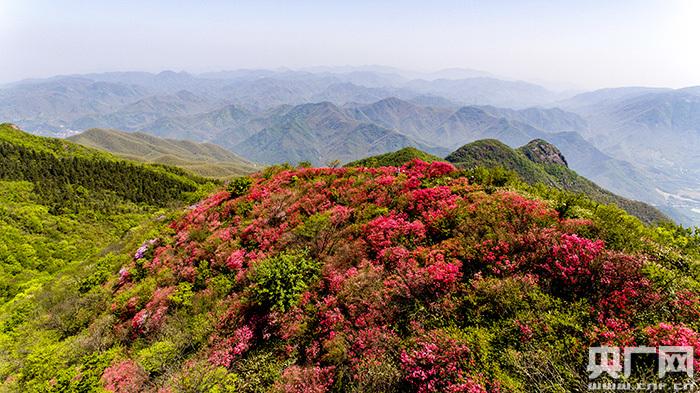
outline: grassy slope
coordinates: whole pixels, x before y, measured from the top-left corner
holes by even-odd
[[[160,138],[142,133],[128,133],[116,130],[100,129],[92,129],[67,139],[75,143],[106,151],[127,159],[178,166],[202,176],[213,177],[225,177],[238,176],[251,173],[259,169],[256,165],[216,145],[205,143],[197,143],[188,141]]]
[[[542,183],[544,185],[587,195],[591,199],[600,203],[614,204],[622,208],[646,222],[657,222],[668,220],[666,216],[655,208],[644,203],[627,199],[616,195],[600,187],[591,181],[579,175],[574,171],[562,165],[550,164],[539,164],[532,161],[519,149],[513,149],[496,140],[482,140],[465,145],[448,156],[446,160],[453,163],[459,167],[467,169],[481,166],[486,167],[501,167],[515,172],[526,182],[530,184]]]

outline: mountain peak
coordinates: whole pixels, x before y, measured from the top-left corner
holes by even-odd
[[[485,116],[491,116],[487,112],[480,108],[475,106],[462,106],[452,115],[462,119],[466,119],[481,118]]]
[[[555,164],[567,167],[569,166],[564,156],[555,145],[541,139],[535,139],[520,148],[521,152],[527,156],[532,161],[536,163],[547,164]]]
[[[412,106],[414,105],[408,102],[392,96],[393,97],[388,97],[376,102],[375,101],[375,105],[385,105],[395,107],[403,105],[408,105]]]
[[[662,222],[668,219],[662,212],[647,204],[627,199],[614,194],[568,168],[565,158],[555,146],[541,139],[536,139],[517,149],[513,149],[497,140],[485,139],[466,144],[446,157],[447,161],[460,168],[467,169],[473,169],[479,167],[493,168],[498,167],[511,171],[523,181],[529,184],[540,184],[575,193],[585,194],[594,201],[605,204],[614,204],[647,223]]]
[[[3,123],[5,124],[0,124],[0,126],[6,126],[14,130],[18,130],[19,132],[20,128],[18,126],[13,123]]]

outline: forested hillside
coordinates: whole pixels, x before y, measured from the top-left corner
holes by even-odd
[[[147,166],[121,160],[109,155],[62,140],[32,136],[4,123],[0,128],[0,305],[31,296],[56,275],[96,256],[106,247],[122,238],[130,229],[189,201],[195,201],[216,185],[212,182],[188,174],[176,168],[161,166]]]
[[[95,192],[101,197],[116,196],[128,201],[162,206],[196,191],[199,185],[208,182],[203,178],[197,178],[173,167],[150,165],[146,166],[119,159],[104,153],[61,140],[34,136],[25,133],[8,124],[0,125],[0,178],[10,180],[25,180],[35,183],[35,190],[46,204],[55,211],[74,208],[80,197],[80,188]]]

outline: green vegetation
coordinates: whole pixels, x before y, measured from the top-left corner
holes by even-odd
[[[518,149],[513,149],[496,140],[488,139],[474,142],[463,146],[445,158],[446,160],[463,169],[474,169],[479,167],[492,168],[500,167],[513,172],[525,182],[532,185],[539,184],[584,195],[593,201],[603,204],[614,204],[647,223],[668,221],[667,217],[657,209],[642,202],[630,200],[614,194],[600,187],[559,162],[555,157],[553,161],[543,160],[532,154],[534,147],[533,142]],[[558,153],[555,147],[547,144],[552,151]],[[539,140],[539,143],[547,143]]]
[[[260,174],[235,178],[214,193],[215,184],[169,167],[127,163],[112,156],[63,141],[29,136],[3,125],[2,144],[46,155],[36,165],[20,154],[1,158],[20,168],[22,175],[0,181],[0,392],[80,392],[107,391],[236,392],[301,391],[325,392],[578,391],[585,389],[586,346],[598,343],[621,345],[633,337],[640,346],[684,342],[700,351],[700,233],[671,224],[647,225],[619,208],[562,185],[581,181],[564,165],[549,163],[556,155],[535,155],[544,163],[536,164],[522,151],[509,151],[491,143],[479,151],[483,159],[458,170],[446,162],[414,160],[397,168],[323,168],[275,166]],[[134,179],[147,176],[134,186],[87,180],[83,174],[100,166],[126,172]],[[36,188],[47,180],[66,189],[70,204],[44,197]],[[495,156],[515,166],[500,165],[477,165]],[[77,164],[76,169],[52,170],[66,161]],[[180,208],[206,192],[209,196],[185,209]],[[166,181],[177,189],[156,191]]]
[[[90,199],[90,193],[85,191],[80,200],[86,208],[64,214],[53,214],[40,195],[35,192],[35,184],[24,181],[0,181],[0,304],[12,299],[19,293],[30,291],[51,278],[69,264],[82,262],[90,255],[95,255],[111,243],[116,241],[131,228],[141,223],[158,210],[155,206],[141,205],[119,199],[109,200],[98,199],[101,209],[95,209],[95,201]]]
[[[198,175],[216,178],[223,178],[247,174],[257,171],[259,167],[216,145],[205,143],[197,143],[189,141],[159,138],[154,136],[138,132],[130,133],[114,130],[100,129],[92,129],[67,139],[70,141],[85,146],[103,150],[127,159],[180,167]]]
[[[248,192],[253,181],[250,177],[242,176],[244,177],[237,177],[230,180],[227,185],[227,191],[231,192],[232,197],[236,197],[241,196]]]
[[[284,312],[296,304],[299,297],[318,277],[320,265],[309,258],[306,253],[298,252],[287,252],[264,260],[256,264],[250,278],[253,283],[252,292],[252,297],[257,304],[264,307]]]
[[[161,165],[146,165],[122,160],[111,155],[63,140],[30,135],[9,124],[1,124],[0,129],[0,277],[0,302],[4,303],[25,292],[35,290],[69,265],[83,262],[118,240],[133,227],[172,208],[196,201],[216,186],[215,182],[190,174],[182,169]]]
[[[209,180],[191,175],[181,169],[160,165],[143,165],[122,160],[105,153],[83,147],[63,140],[33,136],[16,129],[12,125],[4,124],[0,126],[0,179],[32,182],[35,186],[34,191],[43,204],[49,206],[52,213],[67,211],[77,212],[83,204],[90,204],[91,210],[109,210],[111,206],[118,205],[119,199],[131,202],[162,206],[175,201],[190,198]]]
[[[107,222],[78,223],[86,229],[71,232],[74,228],[66,228],[59,238],[45,238],[46,244],[63,244],[73,248],[72,253],[56,252],[56,258],[64,265],[56,271],[42,271],[34,275],[33,280],[20,286],[20,292],[0,306],[0,373],[4,382],[0,391],[16,392],[64,391],[71,392],[93,392],[101,389],[103,372],[113,361],[123,355],[113,336],[100,328],[111,324],[111,318],[102,314],[111,307],[112,290],[104,284],[114,277],[122,266],[131,260],[131,255],[141,238],[167,232],[167,224],[174,216],[164,210],[150,210],[132,219],[143,223],[136,226],[117,215],[112,218],[125,226],[121,231],[90,235],[89,232],[110,229]],[[13,239],[19,245],[27,239]],[[144,352],[143,359],[148,359],[148,353]],[[87,235],[83,240],[80,235]]]
[[[397,151],[369,157],[348,163],[344,167],[370,167],[393,166],[400,166],[414,159],[419,159],[426,162],[443,161],[441,158],[412,147],[407,147]]]

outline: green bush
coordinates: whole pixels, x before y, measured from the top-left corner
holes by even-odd
[[[281,359],[275,355],[275,348],[264,347],[259,350],[251,352],[243,361],[236,364],[233,370],[239,378],[235,382],[235,391],[242,393],[263,393],[270,392],[275,382],[279,380],[283,370],[291,364],[293,360],[287,359]]]
[[[240,391],[237,387],[240,381],[239,375],[229,372],[225,367],[212,367],[208,362],[204,361],[205,362],[193,363],[186,367],[184,371],[175,377],[172,383],[174,391],[182,393],[198,393],[202,392],[213,393],[235,393]]]
[[[191,306],[191,301],[194,294],[192,290],[192,285],[188,282],[180,282],[177,289],[173,294],[170,295],[169,300],[175,305],[183,307],[187,307]]]
[[[250,279],[254,284],[252,288],[252,298],[254,302],[263,307],[281,311],[285,311],[297,303],[299,296],[317,279],[320,268],[319,264],[308,257],[306,252],[295,251],[297,252],[284,252],[278,255],[265,259],[256,265]]]
[[[138,352],[138,358],[140,363],[144,370],[151,374],[159,374],[164,371],[167,366],[172,365],[180,354],[180,349],[173,342],[165,340],[157,342],[150,346]]]
[[[479,166],[478,167],[472,168],[465,171],[465,175],[472,183],[481,185],[488,191],[492,191],[499,187],[503,187],[507,185],[518,181],[518,175],[512,171],[499,166],[491,168]]]
[[[233,179],[228,183],[227,187],[227,191],[230,192],[232,199],[243,195],[248,192],[253,182],[251,178],[247,176],[239,177]]]

